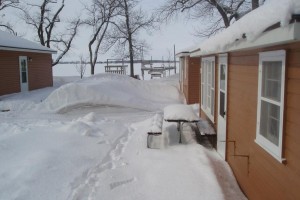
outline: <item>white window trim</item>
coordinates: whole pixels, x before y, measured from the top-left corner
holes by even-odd
[[[205,70],[203,70],[204,63],[207,62],[214,62],[214,70],[212,72],[214,75],[214,82],[216,79],[215,71],[216,67],[215,58],[213,55],[212,57],[208,57],[202,58],[201,65],[201,97],[201,109],[212,122],[214,123],[214,115],[211,114],[211,108],[207,109],[208,108],[204,108],[204,105],[202,100],[203,98],[203,91],[204,93],[203,84],[204,86],[203,82],[204,74],[203,74]],[[215,110],[215,100],[216,96],[215,94],[216,84],[214,83],[214,101],[214,112]]]
[[[257,114],[257,118],[256,137],[255,142],[280,162],[282,162],[285,160],[282,156],[282,148],[283,134],[284,100],[285,77],[286,59],[286,51],[284,50],[277,50],[279,51],[261,52],[259,55],[259,66],[258,89],[258,99]],[[265,98],[261,96],[262,86],[262,63],[265,61],[282,61],[282,68],[281,81],[282,79],[281,88],[281,99],[280,103],[267,98]],[[280,106],[280,111],[279,134],[279,145],[277,146],[259,134],[260,126],[261,104],[261,100]]]

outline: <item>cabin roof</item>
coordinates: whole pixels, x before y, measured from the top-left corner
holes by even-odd
[[[287,0],[283,1],[273,0],[268,0],[265,4],[249,13],[226,29],[214,36],[204,41],[200,44],[196,46],[195,50],[190,50],[190,56],[194,57],[199,56],[232,51],[261,47],[290,42],[300,40],[300,28],[299,24],[300,4],[300,0]],[[279,28],[267,29],[277,24]],[[292,21],[292,16],[296,19]]]
[[[42,45],[35,42],[30,41],[25,39],[11,34],[3,31],[0,31],[0,50],[19,51],[28,52],[47,53],[52,53],[50,54],[56,53],[56,51],[47,47],[43,46]]]
[[[196,51],[199,50],[198,45],[197,46],[193,45],[193,46],[183,49],[176,54],[176,57],[183,57],[188,56],[196,50]]]

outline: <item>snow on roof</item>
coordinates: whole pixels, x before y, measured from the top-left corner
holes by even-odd
[[[239,20],[220,33],[206,40],[199,45],[198,46],[202,54],[206,54],[219,52],[223,52],[229,49],[229,48],[235,41],[240,40],[246,36],[245,40],[250,41],[254,41],[269,27],[279,22],[282,28],[284,28],[288,26],[293,14],[300,14],[300,0],[287,0],[283,1],[279,0],[267,0],[265,4],[249,13]]]
[[[41,53],[56,53],[56,51],[49,48],[41,45],[37,43],[27,40],[17,36],[11,34],[0,30],[0,50],[20,51],[38,52]]]
[[[180,50],[176,55],[177,57],[181,57],[189,55],[191,55],[189,54],[195,51],[199,51],[199,45],[195,45],[194,43],[194,45],[184,49]]]

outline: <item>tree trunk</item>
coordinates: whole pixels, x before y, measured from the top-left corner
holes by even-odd
[[[95,66],[94,63],[89,64],[91,65],[91,75],[94,75]]]
[[[133,52],[132,35],[132,31],[131,29],[129,20],[130,18],[129,13],[129,9],[127,4],[127,0],[124,0],[124,7],[125,11],[126,23],[128,38],[129,50],[130,66],[130,76],[133,77],[134,77],[134,68],[133,63],[134,65],[133,61],[134,59]]]
[[[212,0],[211,2],[216,8],[220,14],[223,20],[225,27],[229,27],[230,26],[230,22],[228,17],[226,13],[216,0]]]
[[[253,10],[259,7],[259,0],[252,0],[252,10]]]
[[[130,76],[133,77],[134,77],[134,63],[133,48],[132,41],[132,37],[130,34],[129,38],[129,42],[128,40],[129,44],[129,49],[130,65]]]

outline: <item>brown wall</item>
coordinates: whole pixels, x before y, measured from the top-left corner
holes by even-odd
[[[187,105],[188,104],[192,104],[199,103],[199,88],[200,64],[200,58],[194,58],[188,56],[184,57],[185,61],[185,64],[187,75],[185,79],[185,74],[183,74],[183,92],[186,98]]]
[[[6,51],[0,50],[0,95],[8,94],[13,93],[20,92],[20,81],[19,60],[19,56],[24,56],[31,57],[33,61],[28,61],[28,72],[29,90],[32,90],[45,87],[51,86],[53,85],[52,70],[51,62],[52,62],[51,54],[39,53],[24,52]]]
[[[228,143],[227,150],[227,159],[241,187],[249,199],[259,200],[272,199],[272,200],[281,199],[289,200],[300,199],[300,126],[300,43],[295,43],[291,45],[285,45],[269,48],[247,51],[235,52],[229,54],[228,81],[227,138]],[[275,50],[280,50],[284,48],[287,52],[286,73],[286,88],[285,92],[286,98],[285,102],[283,140],[283,155],[287,161],[285,164],[279,162],[263,149],[254,142],[256,134],[257,97],[258,87],[258,74],[259,52]],[[233,156],[235,154],[249,156],[249,161],[247,157]],[[235,145],[235,153],[234,150],[234,143]]]
[[[184,62],[183,77],[183,82],[182,86],[183,84],[182,92],[183,92],[187,102],[188,100],[187,101],[188,95],[188,85],[189,87],[188,82],[188,58],[190,58],[186,56],[184,57],[183,58]]]
[[[199,83],[200,77],[200,58],[189,57],[188,62],[188,84],[189,84],[188,91],[187,102],[188,104],[192,104],[199,103],[199,91],[200,81]]]

